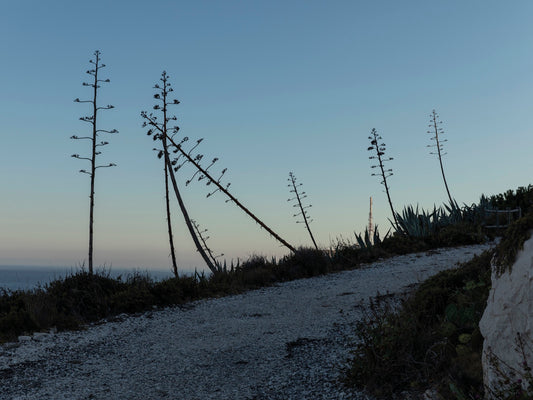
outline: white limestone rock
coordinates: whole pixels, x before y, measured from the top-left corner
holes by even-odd
[[[525,389],[527,385],[524,368],[524,361],[533,368],[533,242],[533,236],[524,243],[523,250],[519,251],[515,262],[510,271],[505,271],[500,275],[496,273],[497,269],[493,261],[492,270],[492,287],[487,301],[487,305],[479,325],[484,341],[482,358],[484,381],[487,399],[496,399],[495,393],[502,389],[501,385],[505,374],[514,382],[522,381],[522,385]],[[522,338],[524,346],[519,346],[517,335]]]

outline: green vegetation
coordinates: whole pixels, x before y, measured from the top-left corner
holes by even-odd
[[[32,291],[3,291],[0,296],[0,342],[14,340],[20,335],[38,331],[45,331],[53,327],[60,329],[76,329],[86,324],[123,313],[138,313],[157,307],[177,305],[199,299],[234,294],[284,281],[310,277],[357,267],[363,263],[368,263],[382,258],[445,246],[463,245],[463,237],[468,231],[476,244],[482,242],[484,237],[476,234],[478,228],[472,225],[461,228],[462,236],[451,230],[429,238],[413,238],[397,234],[388,237],[378,244],[365,248],[349,243],[339,243],[327,253],[310,248],[299,248],[293,253],[278,260],[257,256],[235,266],[220,266],[214,274],[175,277],[158,282],[154,281],[147,275],[137,274],[124,279],[115,279],[102,272],[94,274],[81,271]]]
[[[432,212],[428,212],[424,210],[419,211],[418,205],[415,210],[412,206],[405,207],[401,214],[397,214],[396,221],[398,221],[398,227],[397,231],[407,236],[414,237],[429,237],[437,235],[445,227],[458,225],[464,223],[481,226],[483,219],[483,213],[479,213],[479,206],[467,207],[460,208],[456,203],[452,203],[450,206],[446,205],[444,207],[434,208]]]
[[[523,249],[524,242],[531,237],[531,232],[533,228],[533,212],[528,212],[524,217],[510,225],[506,233],[498,247],[495,257],[495,261],[498,268],[497,273],[502,274],[505,270],[510,270],[516,258],[518,252]]]
[[[482,243],[490,232],[483,229],[483,209],[493,207],[494,198],[503,208],[515,202],[526,205],[532,196],[533,185],[502,196],[482,197],[479,204],[460,208],[456,202],[427,214],[407,206],[399,221],[413,227],[388,234],[382,239],[376,229],[372,241],[368,229],[364,235],[355,235],[355,243],[340,241],[328,251],[318,251],[313,248],[300,248],[278,260],[255,256],[237,266],[217,263],[215,274],[174,277],[158,282],[143,274],[114,279],[104,272],[92,274],[83,270],[30,291],[0,291],[0,342],[15,340],[19,335],[52,329],[82,329],[86,324],[111,318],[122,313],[136,313],[163,307],[179,305],[199,299],[235,294],[280,282],[320,275],[353,268],[384,258],[442,247]],[[429,387],[437,388],[445,398],[467,398],[483,392],[480,360],[482,341],[478,326],[490,287],[490,261],[494,253],[490,250],[457,269],[443,272],[425,282],[402,302],[400,308],[380,297],[372,303],[366,316],[356,329],[361,341],[355,346],[352,368],[346,372],[346,384],[361,387],[378,397],[387,398],[406,390],[423,390]],[[495,251],[500,260],[511,263],[533,224],[533,208],[529,214],[512,224]],[[418,235],[413,232],[428,226]]]
[[[524,214],[528,212],[533,205],[533,185],[530,184],[526,187],[518,187],[515,191],[509,190],[504,193],[492,196],[488,198],[489,203],[494,207],[502,210],[508,208],[512,209],[520,207]]]
[[[482,339],[477,324],[484,310],[490,286],[490,268],[491,252],[485,252],[460,268],[442,272],[424,282],[414,293],[404,300],[399,310],[382,298],[371,304],[370,311],[357,327],[357,334],[361,341],[356,345],[351,369],[347,373],[347,384],[365,388],[370,393],[379,398],[388,398],[407,390],[424,390],[428,387],[437,386],[442,393],[450,383],[478,391],[482,389],[481,360]]]
[[[491,259],[495,256],[508,265],[513,263],[517,252],[533,228],[533,211],[511,225],[496,248],[485,252],[459,268],[442,272],[427,280],[403,300],[400,306],[396,307],[385,299],[376,299],[364,319],[358,324],[356,332],[360,340],[355,346],[350,369],[346,373],[346,384],[364,388],[375,397],[389,399],[403,391],[423,391],[429,388],[436,388],[445,399],[483,398],[483,384],[481,364],[482,340],[478,325],[484,310],[491,285]],[[465,233],[462,222],[443,229],[447,238],[457,238]],[[501,398],[524,398],[513,397],[516,391]],[[414,240],[407,235],[408,240]]]

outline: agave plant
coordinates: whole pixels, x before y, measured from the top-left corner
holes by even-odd
[[[449,219],[449,223],[457,223],[462,221],[463,219],[463,211],[459,205],[456,200],[453,199],[449,201],[449,204],[444,204],[445,209],[448,213],[447,216]]]
[[[469,206],[465,204],[461,208],[455,200],[449,204],[444,205],[445,209],[448,213],[447,218],[449,219],[448,224],[452,224],[462,222],[467,222],[475,224],[479,224],[483,222],[486,214],[485,210],[489,210],[493,208],[489,200],[486,196],[482,195],[478,204],[473,203]]]
[[[432,212],[419,209],[418,204],[415,210],[411,205],[404,207],[402,213],[396,215],[400,232],[409,236],[424,238],[435,234],[443,227],[460,223],[465,222],[473,224],[479,224],[483,222],[485,217],[485,210],[490,208],[490,202],[485,196],[481,196],[479,204],[473,204],[469,206],[465,204],[462,207],[454,200],[438,208],[435,205]]]
[[[374,246],[378,246],[382,243],[382,239],[380,237],[378,230],[378,226],[376,225],[373,230],[373,233],[370,233],[368,226],[365,230],[364,235],[360,234],[354,233],[359,248],[367,250],[372,248]]]
[[[424,210],[419,211],[418,204],[415,209],[410,204],[403,209],[401,215],[400,213],[396,214],[396,219],[400,232],[409,236],[416,237],[426,237],[430,236],[436,232],[440,226],[440,221],[441,211],[434,206],[433,212],[427,212]]]

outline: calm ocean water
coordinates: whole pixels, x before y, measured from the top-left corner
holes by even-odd
[[[43,285],[53,280],[62,278],[79,270],[79,268],[63,267],[49,267],[27,266],[0,266],[0,288],[15,290],[21,289],[25,290],[35,288],[40,284]],[[171,271],[130,269],[112,268],[108,270],[111,277],[116,277],[121,275],[123,279],[135,272],[139,272],[143,274],[147,273],[155,280],[161,280],[172,276]],[[100,271],[97,267],[96,271]]]

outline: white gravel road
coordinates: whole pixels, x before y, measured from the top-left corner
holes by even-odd
[[[467,261],[491,245],[477,245],[395,257],[368,265],[360,269],[289,282],[239,295],[195,302],[186,306],[154,311],[137,316],[120,316],[116,321],[92,325],[83,331],[52,334],[39,334],[21,341],[0,346],[0,398],[9,400],[76,399],[176,399],[193,400],[216,399],[247,400],[258,399],[367,399],[364,394],[346,388],[339,384],[340,369],[349,357],[350,343],[354,340],[353,329],[369,299],[379,293],[399,293],[439,271],[455,267],[457,263]]]

